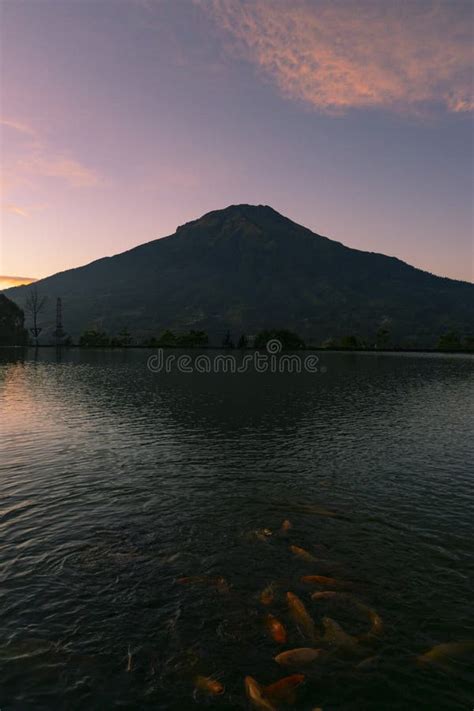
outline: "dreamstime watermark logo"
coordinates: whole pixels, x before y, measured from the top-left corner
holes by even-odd
[[[266,354],[256,350],[251,353],[207,354],[201,353],[195,356],[188,354],[175,354],[161,348],[147,359],[147,368],[154,373],[170,373],[174,371],[186,374],[240,374],[249,372],[282,374],[325,373],[327,367],[319,365],[319,358],[316,354],[282,353],[282,343],[277,339],[270,339],[266,345]]]

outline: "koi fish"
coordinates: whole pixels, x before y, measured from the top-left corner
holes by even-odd
[[[290,613],[297,626],[309,639],[313,641],[317,638],[314,621],[313,620],[307,611],[302,601],[297,596],[288,591],[286,595]]]
[[[312,662],[320,656],[323,650],[321,649],[307,648],[301,647],[303,648],[297,648],[283,652],[274,657],[274,660],[279,664],[285,666],[297,666],[303,664],[308,664]]]
[[[215,679],[211,677],[206,677],[201,675],[195,676],[194,682],[195,688],[203,692],[213,696],[220,695],[224,694],[225,688],[220,682]]]
[[[253,706],[257,709],[264,711],[276,711],[275,707],[271,704],[269,700],[265,698],[263,690],[260,684],[252,677],[246,676],[244,680],[246,695]]]
[[[283,521],[281,528],[281,532],[286,533],[290,530],[292,529],[292,525],[290,521],[287,519]]]
[[[366,635],[361,635],[358,639],[368,639],[373,636],[376,636],[382,633],[384,627],[382,618],[380,616],[376,611],[358,600],[347,593],[335,591],[323,591],[314,593],[310,596],[313,600],[324,599],[332,599],[336,598],[350,601],[360,610],[368,616],[371,623],[371,627],[369,631]],[[318,576],[306,576],[309,577],[320,577]]]
[[[378,614],[376,611],[370,608],[366,608],[371,622],[371,627],[368,634],[370,636],[376,636],[382,633],[384,627],[382,618]]]
[[[323,639],[333,646],[346,649],[350,651],[354,651],[359,649],[357,639],[346,633],[336,621],[328,617],[324,617],[322,622],[325,632]]]
[[[295,545],[291,545],[290,550],[294,555],[308,563],[314,563],[319,560],[314,556],[304,549],[300,547]]]
[[[266,618],[266,627],[269,633],[273,640],[279,644],[285,644],[287,639],[287,634],[285,629],[281,622],[275,617],[271,614],[268,614]]]
[[[359,671],[370,671],[378,665],[380,661],[380,655],[376,655],[374,656],[368,657],[363,660],[356,665],[355,669]]]
[[[466,640],[468,641],[442,643],[435,646],[423,654],[417,657],[417,662],[422,665],[429,664],[435,665],[450,671],[449,661],[474,652],[474,640]]]
[[[283,678],[276,682],[264,688],[264,693],[272,702],[277,704],[282,703],[293,705],[296,700],[296,690],[304,681],[306,677],[302,674],[294,674]]]

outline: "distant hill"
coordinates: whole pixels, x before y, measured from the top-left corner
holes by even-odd
[[[237,337],[242,332],[253,334],[264,328],[286,328],[296,331],[312,344],[350,334],[371,339],[381,326],[389,331],[393,342],[416,346],[433,346],[442,333],[452,329],[463,335],[471,334],[474,321],[474,285],[436,276],[413,267],[395,258],[353,249],[314,233],[286,218],[268,206],[235,205],[205,215],[178,228],[174,235],[152,241],[123,253],[37,281],[34,286],[49,299],[42,323],[45,335],[54,331],[55,297],[62,297],[65,330],[75,338],[86,328],[96,327],[114,334],[126,327],[137,337],[157,335],[167,328],[178,330],[202,329],[218,340],[228,328]],[[30,285],[7,289],[8,296],[23,307]]]

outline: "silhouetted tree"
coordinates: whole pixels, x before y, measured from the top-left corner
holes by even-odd
[[[126,327],[124,327],[118,335],[118,337],[121,346],[125,346],[126,347],[132,345],[133,341],[131,335]]]
[[[349,336],[344,336],[341,340],[341,348],[348,349],[355,349],[359,348],[361,344],[359,342],[355,335],[351,335]]]
[[[377,349],[383,349],[388,348],[390,341],[390,334],[387,328],[381,327],[377,330],[376,337],[376,345]]]
[[[177,340],[175,335],[171,330],[166,330],[161,335],[158,341],[159,347],[173,347],[177,345]]]
[[[305,343],[299,335],[286,329],[274,329],[272,330],[265,330],[256,335],[255,342],[255,348],[262,349],[266,347],[269,340],[279,340],[283,349],[290,350],[297,350],[305,347]]]
[[[93,329],[85,331],[80,337],[79,344],[82,347],[106,347],[110,345],[110,340],[106,333]]]
[[[223,349],[224,348],[234,348],[234,343],[231,337],[230,331],[227,331],[227,332],[222,342]]]
[[[464,341],[463,348],[468,351],[474,351],[474,336],[467,336]]]
[[[142,342],[142,346],[150,348],[154,348],[159,346],[159,340],[155,337],[150,337],[152,338],[144,339]]]
[[[22,310],[12,301],[2,294],[0,294],[0,346],[9,346],[26,345],[28,336],[24,326],[24,315]]]
[[[440,337],[438,343],[438,349],[446,351],[455,350],[461,350],[462,348],[461,341],[459,336],[455,331],[450,331]]]
[[[239,339],[237,346],[240,349],[244,349],[248,347],[248,339],[246,335],[244,334],[242,334]]]
[[[185,334],[182,334],[176,338],[176,342],[178,346],[183,347],[205,347],[208,343],[208,335],[203,331],[192,330]]]
[[[28,291],[25,306],[25,310],[30,316],[33,324],[30,330],[35,342],[35,345],[38,346],[38,341],[42,328],[38,326],[38,317],[47,302],[47,298],[45,296],[41,297],[36,286],[32,286]]]

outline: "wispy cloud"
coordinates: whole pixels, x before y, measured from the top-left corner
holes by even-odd
[[[24,123],[17,121],[5,118],[0,118],[0,124],[9,128],[11,128],[21,133],[31,136],[36,137],[36,131],[31,127]]]
[[[16,215],[23,217],[29,217],[29,212],[25,209],[13,203],[3,203],[2,206],[5,211],[10,213]]]
[[[11,142],[11,147],[9,154],[3,162],[2,177],[1,181],[4,187],[8,185],[8,190],[24,185],[33,186],[42,178],[56,178],[72,188],[88,188],[100,185],[102,180],[98,173],[93,169],[85,165],[64,151],[54,148],[31,126],[23,122],[8,118],[0,118],[0,124],[16,134],[16,140]],[[1,142],[5,145],[5,139]]]
[[[17,167],[23,174],[32,176],[33,175],[51,178],[57,178],[62,180],[72,187],[93,187],[98,185],[102,182],[96,172],[77,161],[64,155],[53,153],[49,155],[38,153],[22,159],[17,162]]]
[[[321,112],[339,114],[353,108],[378,108],[415,113],[437,105],[449,112],[466,112],[474,109],[472,78],[473,47],[472,38],[472,6],[470,1],[416,0],[400,0],[393,2],[370,0],[249,0],[195,0],[203,9],[211,14],[220,30],[224,32],[226,47],[254,63],[264,75],[272,80],[286,97],[303,101]]]

